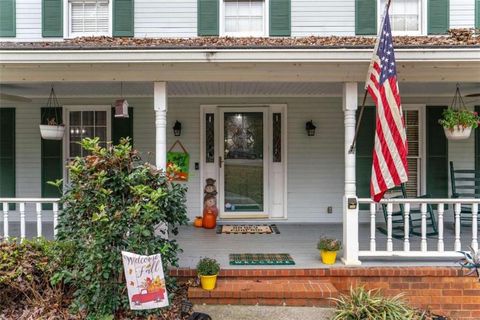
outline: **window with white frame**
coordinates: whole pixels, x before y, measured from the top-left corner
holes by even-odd
[[[389,11],[391,27],[393,34],[400,35],[412,35],[421,34],[422,28],[422,0],[393,0],[390,5]],[[386,0],[380,0],[379,11],[380,19],[386,4]]]
[[[265,6],[265,0],[223,0],[224,7],[223,8],[223,24],[224,34],[228,36],[264,36],[266,31]]]
[[[69,10],[69,33],[71,37],[80,36],[87,36],[110,35],[110,6],[108,0],[69,0],[68,6]]]
[[[110,129],[110,111],[105,107],[98,107],[87,110],[78,110],[74,108],[68,111],[68,135],[67,160],[72,159],[78,156],[82,157],[87,155],[87,153],[80,145],[81,140],[85,138],[93,138],[98,137],[101,146],[106,146],[106,142],[110,140],[109,127]]]

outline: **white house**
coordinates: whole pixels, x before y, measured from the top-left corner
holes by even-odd
[[[3,234],[9,234],[9,221],[21,221],[21,236],[25,235],[25,221],[55,220],[58,207],[40,203],[54,203],[59,193],[45,182],[59,178],[69,180],[63,164],[83,152],[75,142],[84,137],[98,136],[105,143],[128,135],[145,159],[164,169],[167,151],[178,139],[189,154],[188,213],[192,219],[202,213],[205,179],[215,178],[218,191],[217,199],[221,220],[287,223],[343,223],[344,262],[357,265],[363,256],[456,256],[454,251],[471,244],[477,247],[476,209],[469,233],[459,227],[444,236],[443,224],[454,220],[453,207],[463,204],[477,206],[480,200],[452,200],[449,182],[449,161],[458,169],[477,169],[480,164],[480,137],[478,130],[465,141],[447,141],[438,120],[451,101],[458,82],[469,109],[480,103],[480,40],[474,34],[469,42],[450,37],[446,33],[451,28],[478,28],[480,23],[480,2],[476,0],[394,0],[390,11],[394,36],[405,36],[396,47],[397,70],[409,141],[410,181],[407,185],[408,201],[446,205],[443,210],[435,210],[441,232],[437,244],[426,249],[426,208],[421,213],[421,248],[409,250],[409,246],[392,249],[391,209],[387,215],[387,248],[381,250],[376,247],[376,223],[386,223],[383,214],[374,207],[371,212],[356,202],[368,203],[373,130],[372,101],[367,99],[367,108],[360,129],[356,153],[348,153],[355,131],[357,110],[363,99],[364,83],[384,0],[341,0],[335,1],[287,0],[1,0],[0,5],[0,202],[17,204],[3,207]],[[67,127],[62,141],[41,140],[38,124],[57,113]],[[119,98],[128,99],[130,118],[113,118],[112,103]],[[359,250],[359,223],[371,223],[370,246],[365,250]],[[52,85],[58,97],[59,110],[44,108]],[[307,135],[306,125],[311,120],[316,128],[314,135]],[[172,129],[176,121],[181,122],[181,135],[175,136]],[[427,192],[434,200],[414,200]]]

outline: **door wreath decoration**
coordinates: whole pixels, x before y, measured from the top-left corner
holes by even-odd
[[[173,181],[188,181],[189,171],[189,155],[187,151],[183,145],[179,140],[176,140],[167,153],[167,170],[171,170],[173,174]],[[181,151],[171,151],[178,145],[181,149]]]

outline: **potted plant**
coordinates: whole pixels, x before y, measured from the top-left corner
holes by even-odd
[[[65,125],[60,123],[61,115],[60,106],[56,97],[53,87],[52,86],[51,90],[44,113],[42,116],[43,121],[47,122],[39,125],[41,136],[43,139],[50,140],[62,140],[64,135],[65,129]],[[51,114],[54,113],[54,115]]]
[[[342,244],[340,240],[325,237],[321,237],[317,245],[318,250],[320,250],[320,255],[323,263],[326,264],[334,264],[336,260],[337,251],[341,249],[342,248]]]
[[[220,265],[216,260],[211,258],[206,257],[201,259],[200,259],[197,265],[197,273],[200,278],[201,285],[204,290],[210,291],[214,289],[216,284],[217,277],[220,270]]]
[[[440,125],[442,125],[447,139],[452,140],[459,140],[468,139],[471,133],[471,130],[477,128],[480,120],[478,113],[467,109],[461,96],[458,84],[456,90],[451,106],[443,111],[442,117],[439,121]]]

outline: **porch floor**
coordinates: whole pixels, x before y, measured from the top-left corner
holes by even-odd
[[[315,268],[326,268],[331,267],[320,262],[319,253],[316,247],[317,242],[321,235],[342,239],[342,224],[331,224],[319,223],[299,224],[277,223],[280,234],[263,235],[259,234],[216,234],[215,230],[208,230],[191,226],[183,226],[179,228],[179,233],[176,238],[184,252],[179,255],[179,266],[183,268],[195,268],[196,264],[201,257],[212,257],[218,260],[223,269],[239,269],[252,268],[256,269]],[[289,253],[295,261],[295,265],[287,266],[229,266],[229,253]],[[456,266],[455,259],[434,259],[422,260],[410,258],[361,258],[362,266]],[[370,241],[370,224],[360,224],[359,232],[360,236],[360,250],[368,250]],[[453,224],[445,223],[444,236],[445,250],[453,250],[454,238]],[[471,228],[462,226],[462,248],[466,250],[471,241]],[[385,250],[387,236],[377,230],[376,234],[377,244],[377,250]],[[411,251],[420,249],[420,236],[410,236]],[[429,250],[436,250],[438,237],[429,237],[427,241]],[[393,239],[394,249],[403,250],[403,240]],[[339,251],[337,261],[333,267],[344,266],[340,259],[343,253]]]
[[[215,230],[208,230],[190,225],[179,227],[179,234],[175,237],[183,251],[179,256],[179,267],[184,268],[195,268],[196,264],[201,257],[213,257],[219,261],[223,269],[238,269],[253,268],[257,269],[314,268],[327,268],[331,267],[320,262],[316,244],[321,235],[339,239],[343,238],[342,224],[311,223],[305,224],[276,223],[281,234],[264,235],[260,234],[217,234]],[[295,265],[287,266],[230,266],[228,258],[230,253],[289,253],[295,261]],[[456,266],[455,259],[432,259],[424,260],[409,258],[391,257],[393,258],[361,258],[362,266]],[[359,225],[360,250],[368,250],[370,241],[370,225],[365,223]],[[445,222],[444,235],[445,250],[453,250],[454,238],[453,224]],[[471,227],[461,226],[461,233],[462,250],[468,250],[471,240]],[[49,239],[53,239],[53,222],[42,222],[43,235]],[[377,250],[385,250],[386,244],[386,235],[376,230]],[[26,222],[26,238],[36,237],[36,222]],[[10,222],[9,227],[10,236],[20,237],[20,222]],[[412,235],[410,239],[411,251],[420,249],[420,237]],[[438,237],[430,236],[427,241],[429,250],[436,250]],[[393,239],[394,249],[403,250],[403,239]],[[341,259],[343,251],[339,251],[335,267],[343,266]],[[3,236],[3,223],[0,221],[0,236]]]

